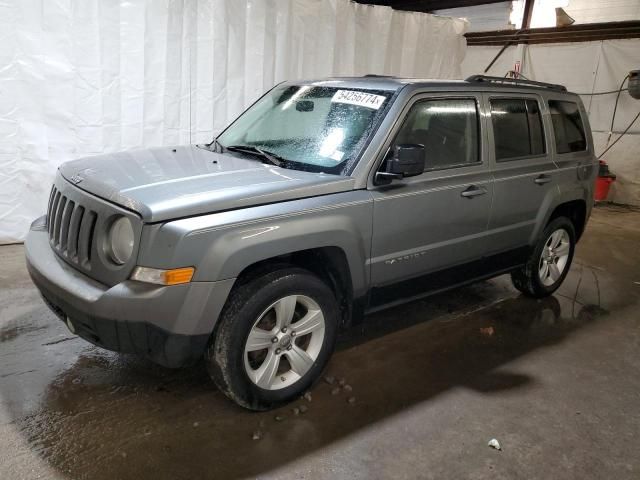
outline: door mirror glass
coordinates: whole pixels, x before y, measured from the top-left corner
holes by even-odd
[[[419,175],[423,173],[425,162],[425,149],[423,145],[419,144],[401,144],[393,146],[392,154],[384,163],[383,170],[376,172],[375,185],[386,185],[392,182],[392,180]]]
[[[423,145],[419,144],[400,144],[393,147],[393,156],[386,161],[386,172],[400,175],[403,177],[409,177],[419,175],[424,172],[425,160],[425,149]]]

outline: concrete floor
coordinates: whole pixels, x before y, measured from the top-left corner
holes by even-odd
[[[289,407],[267,413],[251,413],[234,406],[212,386],[202,366],[181,370],[166,370],[140,358],[103,351],[75,337],[46,309],[26,274],[21,246],[0,247],[0,478],[177,479],[258,477],[263,478],[471,478],[475,479],[640,478],[640,212],[602,206],[594,212],[567,280],[556,295],[540,302],[519,296],[505,276],[371,316],[361,331],[347,334],[330,363],[327,374],[346,379],[354,392],[331,395],[332,386],[322,381],[312,390],[312,401],[300,400],[309,410],[295,417]],[[486,446],[491,437],[500,440],[502,452]],[[262,439],[252,440],[253,431],[260,431]]]

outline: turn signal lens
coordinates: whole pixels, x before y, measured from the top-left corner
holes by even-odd
[[[133,280],[149,283],[164,285],[175,285],[188,283],[192,280],[195,270],[193,267],[180,268],[168,270],[164,270],[138,266],[134,270],[130,278]]]
[[[194,275],[194,268],[190,267],[182,268],[170,270],[164,272],[164,281],[166,285],[173,285],[185,283],[189,283]]]

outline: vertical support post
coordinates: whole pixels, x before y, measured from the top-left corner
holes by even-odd
[[[526,30],[531,29],[531,23],[535,0],[525,0],[524,10],[523,15],[523,19],[521,29]],[[528,48],[528,44],[519,44],[516,52],[517,58],[520,61],[521,71],[524,75],[525,67],[525,59]]]
[[[530,28],[531,19],[535,0],[525,0],[522,24],[520,29],[515,32],[516,37],[522,31]],[[518,48],[514,55],[514,62],[519,59],[521,63],[521,72],[524,72],[524,56],[525,48],[522,44],[518,44]],[[511,41],[507,41],[502,48],[485,69],[483,73],[486,73],[494,64],[497,60],[512,43]]]
[[[530,28],[532,16],[535,0],[525,0],[521,29],[528,29]]]

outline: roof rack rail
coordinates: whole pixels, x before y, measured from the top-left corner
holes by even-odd
[[[377,74],[372,74],[371,73],[363,75],[363,77],[371,77],[388,78],[395,78],[391,75]]]
[[[510,84],[516,86],[530,86],[565,92],[568,91],[566,87],[562,85],[536,81],[503,77],[488,76],[482,75],[472,75],[465,79],[465,81],[475,83]]]

